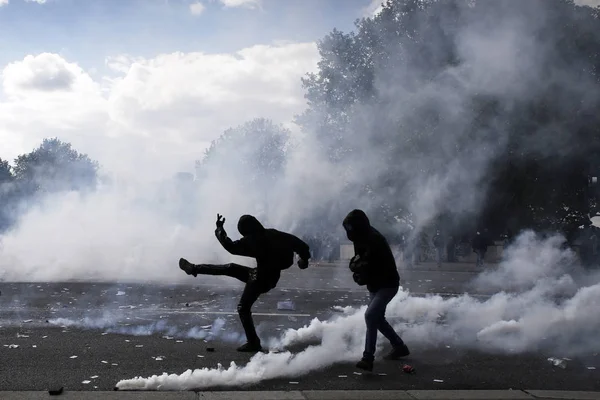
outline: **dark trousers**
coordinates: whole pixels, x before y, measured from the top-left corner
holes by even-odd
[[[255,343],[259,344],[260,340],[256,332],[251,313],[251,308],[261,294],[265,293],[275,287],[276,282],[272,283],[260,281],[257,278],[256,269],[233,263],[216,265],[214,264],[197,264],[197,273],[205,275],[222,275],[235,278],[245,283],[245,286],[238,304],[237,309],[239,317],[249,343]]]
[[[394,288],[382,288],[375,292],[370,292],[370,301],[367,309],[365,313],[365,320],[367,329],[366,333],[365,348],[363,358],[373,361],[376,349],[377,337],[378,331],[382,333],[390,342],[394,348],[402,346],[404,342],[385,318],[386,307],[398,292],[398,287]]]

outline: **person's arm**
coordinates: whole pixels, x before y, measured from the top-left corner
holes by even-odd
[[[310,249],[309,245],[299,238],[293,234],[285,233],[286,238],[290,244],[293,250],[302,260],[307,261],[311,258]]]
[[[256,252],[253,244],[248,238],[244,237],[238,240],[234,241],[227,236],[225,229],[221,226],[215,230],[215,235],[220,243],[226,251],[233,255],[243,256],[250,257],[256,257]]]

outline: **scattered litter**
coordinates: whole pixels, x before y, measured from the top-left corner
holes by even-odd
[[[162,337],[168,340],[172,340],[173,338],[174,337],[166,336],[166,335]]]
[[[11,344],[9,345],[4,345],[4,347],[13,348],[17,348],[20,346],[15,344]]]
[[[554,357],[549,357],[551,358],[546,359],[550,362],[555,366],[565,369],[566,367],[566,363],[564,359],[562,359]]]
[[[297,321],[297,318],[293,316],[288,316],[288,320],[293,321]]]
[[[25,335],[23,334],[17,333],[17,338],[29,338],[29,335]]]
[[[78,357],[77,355],[72,355],[74,356],[70,356],[69,358],[74,359]]]
[[[108,334],[108,332],[104,332],[100,334],[103,335],[103,336]]]
[[[157,361],[161,361],[165,358],[162,358],[165,356],[158,356],[154,357],[151,357],[155,360]]]
[[[102,359],[101,363],[106,364],[108,364],[108,362],[103,360]]]
[[[406,373],[412,374],[415,373],[415,369],[411,366],[407,364],[406,363],[403,367],[403,371]]]
[[[595,370],[596,368],[597,367],[590,366],[586,368],[589,370]]]
[[[24,320],[23,323],[29,323],[34,321],[31,319],[27,320]]]
[[[62,387],[53,388],[48,390],[49,395],[53,396],[55,395],[59,395],[63,393],[63,387],[61,386]]]
[[[338,375],[339,378],[347,378],[347,375]]]
[[[42,336],[42,339],[44,339],[48,337],[49,336]]]
[[[89,380],[85,380],[81,382],[83,383],[81,384],[88,384],[92,382]]]
[[[118,291],[116,295],[119,296],[125,295],[125,292],[121,291]]]
[[[206,356],[202,355],[196,355],[200,358],[204,358]]]
[[[110,365],[114,366],[118,366],[118,364],[117,363],[113,363]]]
[[[282,302],[278,302],[277,305],[278,310],[288,310],[293,311],[295,310],[294,303],[291,301],[284,301]]]
[[[139,348],[143,347],[143,345],[137,345],[134,347]]]
[[[95,375],[89,378],[94,379],[95,379],[99,377],[98,375]]]
[[[181,340],[177,340],[176,343],[183,343],[183,341]]]
[[[33,348],[37,348],[37,345],[32,345]]]
[[[209,329],[213,326],[211,325],[204,325],[206,326],[201,326],[202,329]]]
[[[131,341],[129,340],[125,340],[125,342],[129,343]]]
[[[354,375],[362,375],[362,373],[358,372],[353,372]]]
[[[297,384],[300,382],[293,381],[288,382],[291,384]]]
[[[443,380],[435,379],[432,381],[439,383],[443,383],[444,381]]]

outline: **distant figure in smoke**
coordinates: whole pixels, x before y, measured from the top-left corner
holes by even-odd
[[[437,267],[441,267],[443,256],[444,243],[443,239],[439,230],[438,230],[434,236],[432,240],[433,244],[436,249],[436,255]]]
[[[372,227],[366,214],[361,210],[352,210],[343,221],[343,226],[347,234],[348,239],[354,243],[355,255],[350,262],[350,266],[355,282],[360,285],[366,285],[370,295],[370,301],[365,314],[365,320],[367,328],[364,353],[362,358],[355,367],[372,372],[378,330],[392,343],[393,349],[384,359],[392,360],[409,355],[409,349],[385,318],[386,307],[398,292],[400,280],[394,257],[387,240],[379,231]]]
[[[472,241],[472,247],[477,256],[476,266],[479,268],[483,268],[484,264],[484,260],[488,245],[487,238],[478,231]]]
[[[257,352],[262,350],[260,340],[255,329],[251,313],[251,307],[256,302],[260,295],[275,288],[280,278],[281,271],[293,265],[294,253],[299,254],[298,266],[302,269],[307,269],[310,258],[310,248],[306,243],[294,235],[273,229],[266,229],[254,216],[248,215],[241,216],[238,223],[238,230],[242,238],[233,242],[228,236],[224,228],[225,219],[221,215],[217,215],[215,235],[223,247],[231,254],[255,258],[257,262],[257,268],[252,268],[233,263],[221,265],[207,264],[192,264],[182,257],[179,262],[179,267],[189,275],[223,275],[235,278],[246,284],[237,308],[239,316],[247,338],[247,342],[236,350],[243,352]]]

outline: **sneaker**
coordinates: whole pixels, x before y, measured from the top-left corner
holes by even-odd
[[[396,360],[403,357],[407,356],[411,353],[410,352],[408,348],[405,344],[403,345],[395,348],[389,353],[386,356],[382,357],[386,360]]]
[[[357,369],[358,368],[367,371],[372,372],[373,368],[373,362],[374,361],[363,358],[356,364]]]
[[[179,263],[179,267],[185,272],[189,275],[194,275],[192,276],[197,277],[197,273],[195,271],[194,265],[190,263],[190,262],[183,258],[180,258]]]
[[[262,347],[261,347],[260,343],[252,343],[248,342],[243,345],[237,348],[238,353],[239,352],[258,352],[262,351]]]

